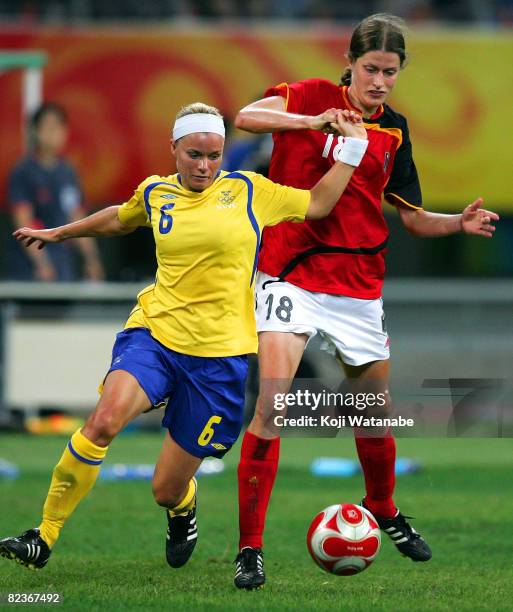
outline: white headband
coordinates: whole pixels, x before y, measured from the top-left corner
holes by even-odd
[[[176,141],[184,136],[192,133],[205,132],[215,133],[225,137],[225,130],[223,121],[221,117],[208,113],[197,113],[185,115],[176,120],[173,129],[173,140]]]

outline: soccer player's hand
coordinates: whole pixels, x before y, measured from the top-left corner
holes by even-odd
[[[337,113],[336,121],[331,124],[334,130],[337,130],[338,133],[344,136],[367,140],[368,138],[361,115],[353,111],[343,110]]]
[[[12,235],[21,243],[28,248],[34,243],[36,243],[38,249],[42,249],[48,243],[56,243],[62,241],[58,234],[57,228],[51,229],[38,230],[26,227],[22,227],[14,231]]]
[[[343,112],[339,109],[331,108],[316,116],[311,117],[310,125],[310,129],[324,132],[326,134],[332,133],[333,134],[338,134],[339,132],[337,128],[333,127],[333,123],[336,123],[338,113]]]
[[[480,208],[483,203],[483,198],[479,198],[469,205],[463,210],[461,220],[463,232],[467,234],[478,235],[491,238],[496,228],[491,222],[499,220],[499,216],[496,213]]]

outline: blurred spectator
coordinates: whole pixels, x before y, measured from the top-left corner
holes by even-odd
[[[224,118],[226,134],[222,169],[230,172],[240,169],[252,171],[268,176],[269,164],[273,146],[272,134],[268,133],[247,135],[242,133],[234,128],[233,121],[225,115]]]
[[[56,227],[84,217],[85,213],[82,207],[82,197],[80,185],[74,169],[61,155],[68,139],[68,121],[64,109],[56,103],[49,102],[41,106],[32,117],[30,124],[30,153],[17,163],[9,176],[8,185],[8,201],[13,224],[16,228],[25,226],[35,228]],[[44,250],[22,248],[13,240],[7,259],[7,277],[20,280],[57,281],[73,281],[79,279],[74,251],[78,247],[83,259],[83,276],[90,280],[103,280],[104,274],[94,239],[86,238],[74,243],[68,242],[47,246]]]
[[[208,20],[238,20],[279,18],[291,20],[298,19],[322,19],[332,21],[356,21],[371,13],[388,12],[416,22],[429,21],[487,23],[495,22],[510,25],[513,18],[513,0],[362,0],[358,2],[335,2],[328,0],[250,0],[243,2],[232,0],[147,0],[143,3],[139,0],[23,0],[0,0],[0,16],[7,16],[26,23],[49,22],[65,23],[77,20],[107,20],[112,21],[135,20],[172,20],[178,17]]]
[[[377,10],[380,12],[387,12],[401,17],[409,23],[420,23],[434,20],[435,18],[432,0],[383,0],[378,3]]]
[[[497,14],[497,18],[500,24],[505,26],[512,27],[513,25],[513,0],[498,0]]]
[[[234,138],[226,142],[223,163],[223,169],[230,172],[240,169],[252,171],[267,176],[269,168],[269,163],[273,145],[272,135],[268,134],[260,134],[238,139]]]

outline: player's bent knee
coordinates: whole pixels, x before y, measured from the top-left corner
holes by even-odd
[[[120,414],[122,411],[119,406],[115,408],[108,406],[96,410],[88,419],[83,429],[84,435],[95,444],[102,445],[108,445],[124,427],[125,423],[125,419],[121,418]]]

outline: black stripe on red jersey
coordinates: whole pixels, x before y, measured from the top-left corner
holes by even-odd
[[[266,281],[261,288],[264,289],[269,284],[276,282],[281,282],[301,263],[307,258],[313,255],[324,254],[343,254],[366,255],[374,255],[386,248],[388,241],[388,237],[380,244],[373,247],[358,247],[354,248],[346,247],[332,247],[328,246],[322,247],[313,247],[302,252],[297,255],[292,259],[288,263],[278,275],[277,279]]]
[[[417,210],[421,210],[423,206],[416,206],[406,201],[396,194],[394,193],[388,192],[385,196],[387,202],[393,205],[400,205]]]
[[[384,191],[385,198],[389,203],[409,206],[414,208],[418,208],[422,207],[422,196],[420,184],[412,153],[412,147],[409,135],[409,131],[406,119],[400,114],[394,111],[385,103],[383,114],[376,120],[372,120],[372,123],[377,123],[382,129],[393,128],[399,128],[402,133],[402,142],[396,152],[390,177]]]

